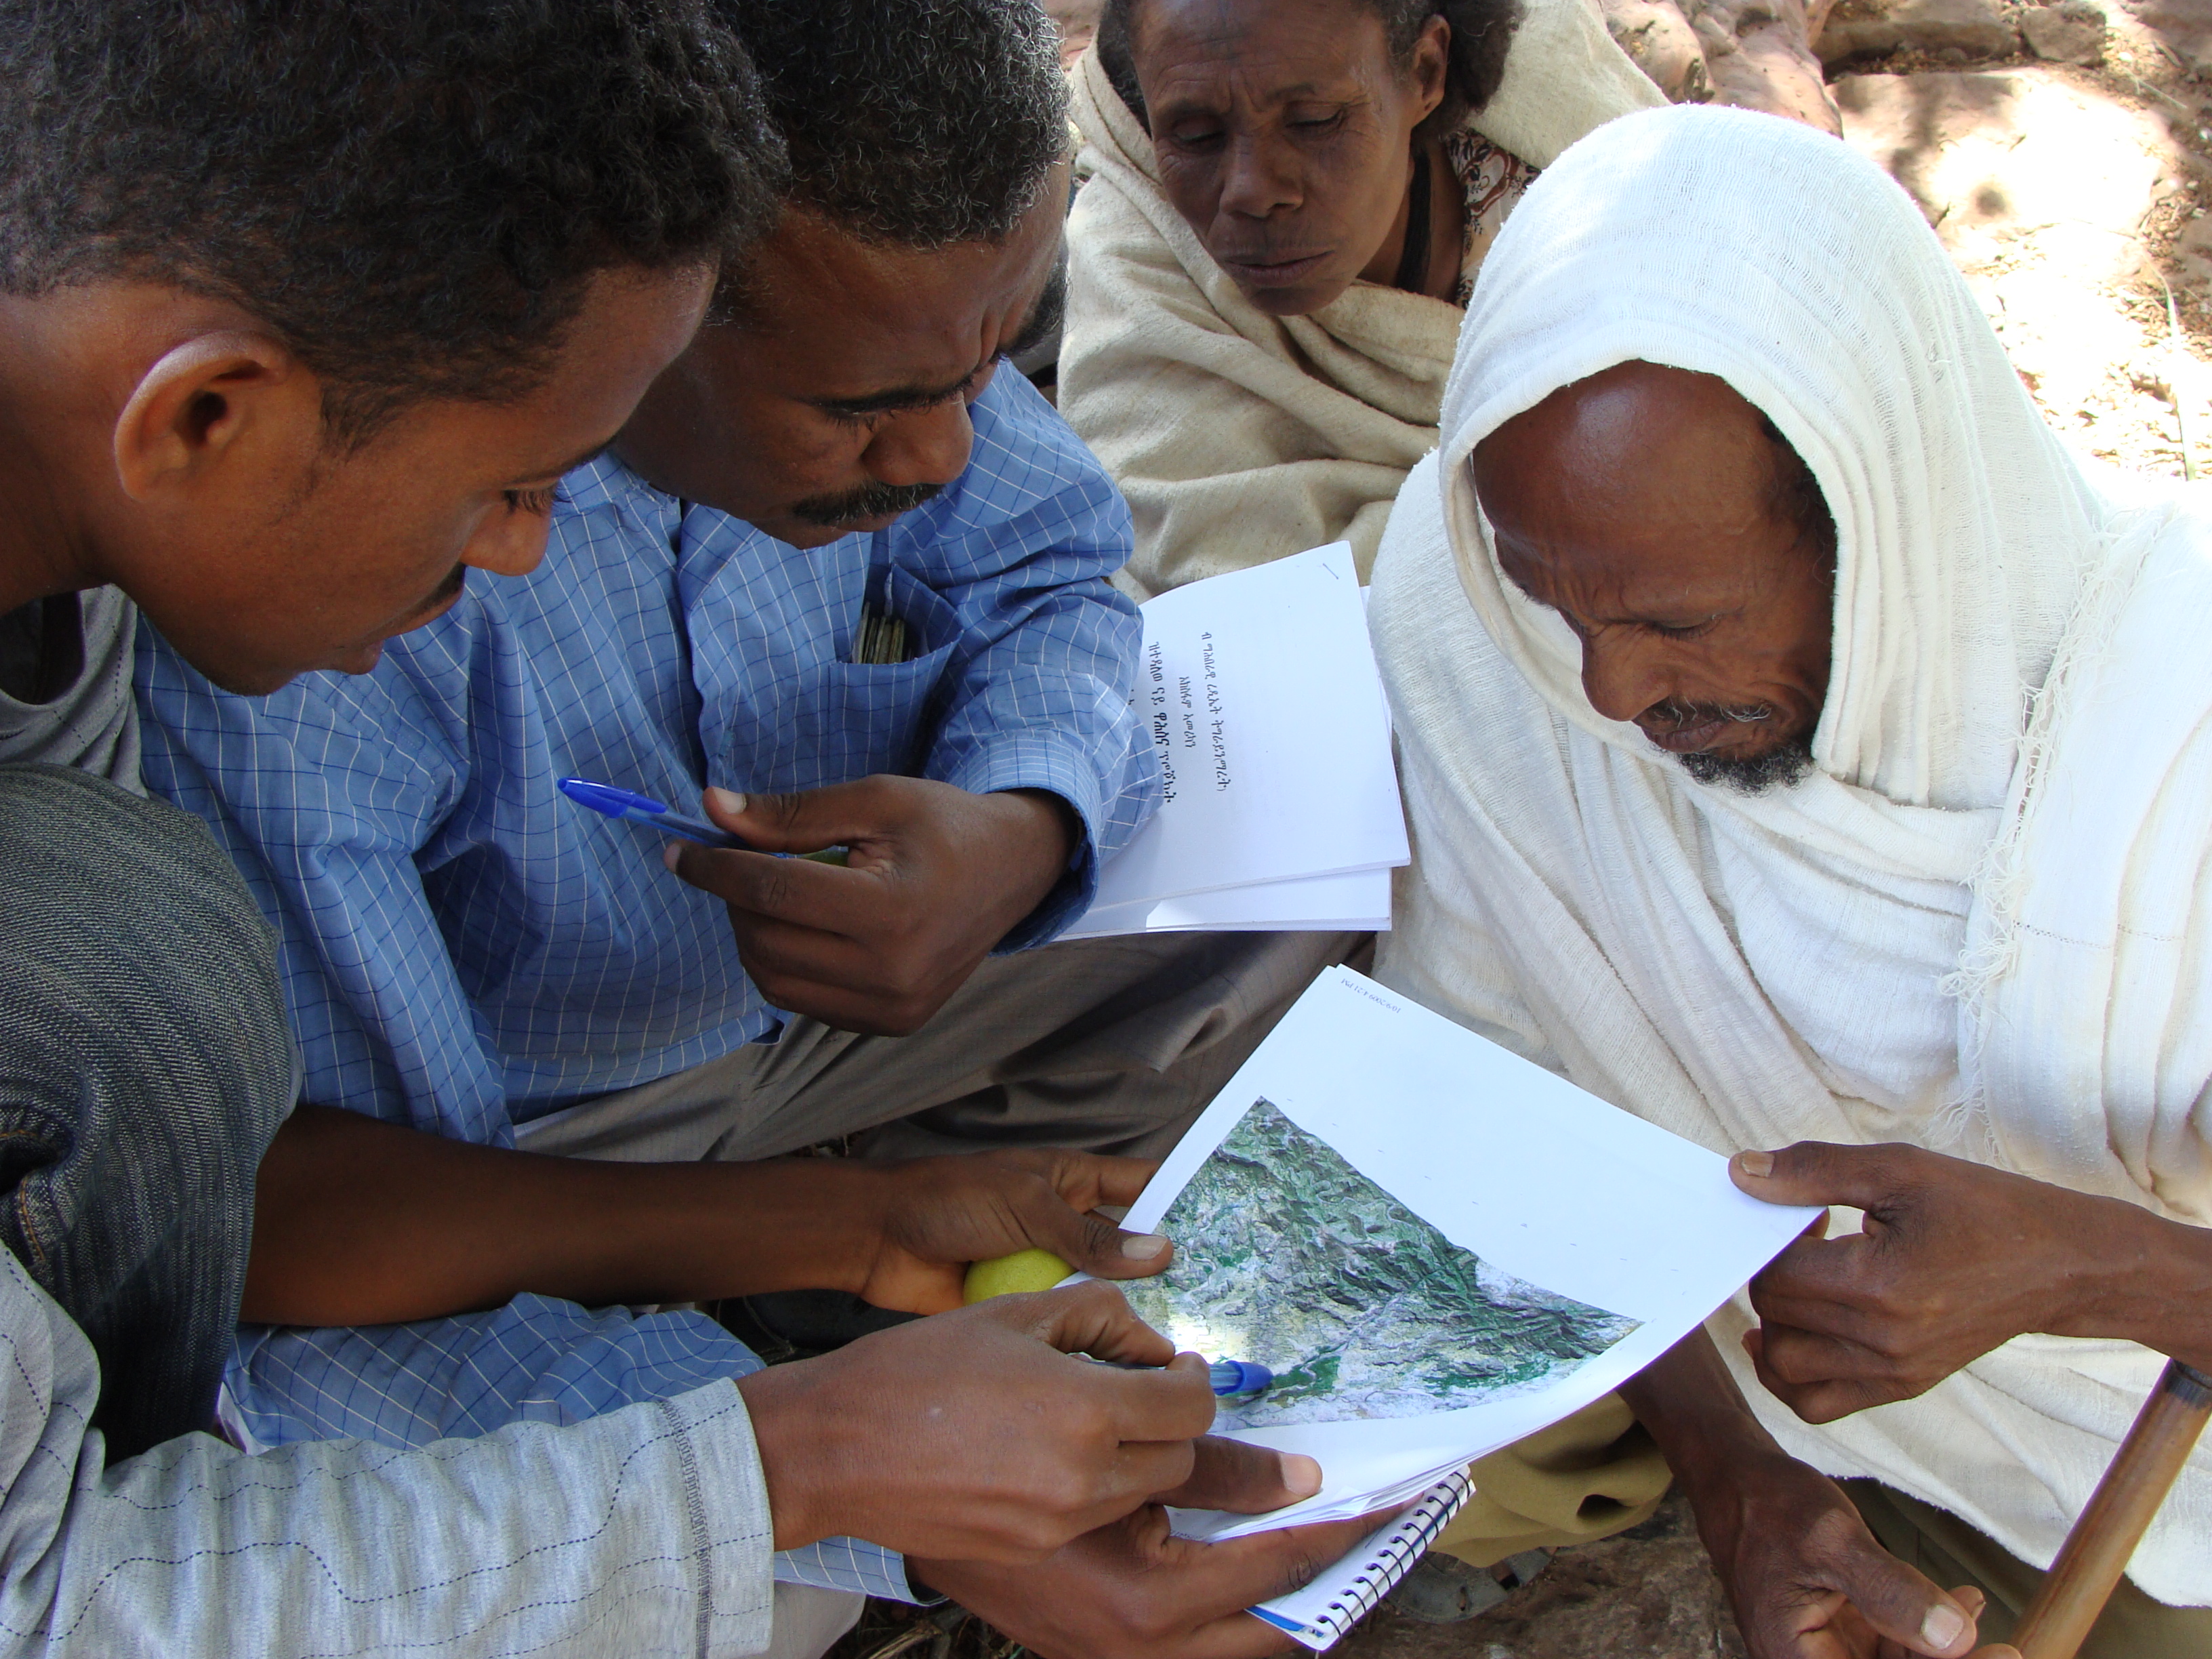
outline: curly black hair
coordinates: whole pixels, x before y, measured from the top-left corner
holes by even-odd
[[[1431,17],[1442,16],[1451,27],[1444,100],[1416,131],[1422,139],[1449,131],[1490,101],[1502,82],[1507,52],[1523,12],[1518,0],[1345,0],[1382,20],[1395,63],[1402,70],[1411,64],[1413,51]],[[1142,124],[1148,122],[1133,60],[1132,30],[1140,0],[1105,0],[1096,36],[1099,61],[1110,83]]]
[[[763,93],[791,157],[787,200],[829,219],[856,240],[926,249],[1006,237],[1038,202],[1050,169],[1067,151],[1066,90],[1054,24],[1036,0],[710,0],[717,16],[743,41],[760,70]]]
[[[742,47],[690,0],[0,0],[0,291],[27,296],[106,279],[161,283],[233,302],[271,328],[326,385],[325,416],[334,442],[364,441],[396,409],[423,398],[507,401],[540,384],[596,272],[711,263],[772,222],[782,158]]]

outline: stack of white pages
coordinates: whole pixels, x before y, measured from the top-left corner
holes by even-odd
[[[1346,969],[1331,969],[1310,988],[1168,1157],[1122,1224],[1168,1235],[1176,1253],[1164,1275],[1121,1284],[1134,1310],[1185,1351],[1261,1364],[1274,1373],[1267,1390],[1221,1403],[1214,1432],[1318,1459],[1325,1483],[1314,1498],[1262,1516],[1176,1510],[1176,1532],[1207,1540],[1406,1506],[1474,1460],[1554,1423],[1621,1385],[1689,1333],[1805,1228],[1816,1211],[1764,1205],[1735,1188],[1722,1158],[1597,1100],[1557,1076]]]
[[[1173,931],[1370,930],[1389,926],[1391,870],[1409,861],[1409,848],[1392,761],[1389,716],[1349,544],[1339,543],[1264,565],[1190,584],[1146,603],[1140,686],[1133,705],[1162,763],[1162,809],[1102,871],[1097,898],[1066,938]]]

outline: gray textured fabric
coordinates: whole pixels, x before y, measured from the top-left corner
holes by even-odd
[[[233,867],[198,819],[82,772],[46,766],[0,766],[0,1238],[87,1334],[107,1379],[97,1419],[121,1455],[210,1423],[240,1299],[249,1242],[255,1169],[294,1100],[294,1055],[276,975],[274,937]]]
[[[727,1382],[563,1429],[526,1424],[487,1437],[404,1452],[348,1441],[300,1444],[248,1457],[208,1435],[191,1435],[103,1470],[101,1442],[86,1428],[100,1374],[85,1340],[11,1257],[0,1253],[0,1659],[734,1659],[769,1647],[772,1592],[767,1495],[740,1396]]]
[[[817,1659],[857,1623],[868,1598],[857,1593],[780,1582],[775,1588],[772,1637],[763,1659]]]
[[[137,609],[118,589],[105,586],[49,599],[0,616],[0,763],[40,763],[79,769],[141,794],[138,714],[131,688]]]
[[[985,962],[927,1025],[908,1037],[864,1037],[795,1018],[777,1042],[750,1045],[720,1060],[520,1126],[517,1143],[531,1152],[635,1161],[771,1158],[836,1135],[863,1134],[858,1148],[870,1157],[916,1157],[1024,1146],[1064,1146],[1124,1156],[1162,1157],[1317,974],[1358,949],[1370,936],[1345,933],[1166,933],[1069,942]]]
[[[295,1097],[295,1068],[269,930],[234,871],[198,819],[78,771],[0,765],[0,1657],[412,1655],[416,1659],[753,1654],[770,1644],[772,1528],[764,1484],[743,1401],[727,1382],[560,1430],[529,1425],[407,1453],[350,1442],[295,1445],[249,1458],[193,1428],[209,1422],[243,1285],[255,1168]],[[801,1647],[842,1611],[836,1602],[798,1610]],[[146,1455],[103,1468],[106,1453],[159,1441]]]

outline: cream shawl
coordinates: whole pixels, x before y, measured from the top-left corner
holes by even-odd
[[[1150,137],[1108,82],[1093,48],[1074,70],[1074,118],[1084,140],[1078,168],[1089,175],[1071,214],[1068,314],[1058,375],[1061,410],[1121,486],[1135,516],[1136,550],[1127,574],[1144,595],[1344,538],[1365,575],[1393,499],[1408,469],[1436,444],[1436,416],[1463,313],[1448,302],[1362,282],[1313,316],[1279,321],[1253,307],[1210,258],[1158,187]],[[1612,40],[1592,0],[1528,0],[1498,94],[1469,125],[1507,150],[1539,167],[1607,118],[1664,100]]]
[[[1847,146],[1805,127],[1744,112],[1677,108],[1613,124],[1574,149],[1532,188],[1485,263],[1445,400],[1443,449],[1408,478],[1377,562],[1371,625],[1392,696],[1416,861],[1402,876],[1379,971],[1392,985],[1553,1066],[1607,1099],[1720,1152],[1815,1139],[1912,1141],[2203,1224],[2212,1220],[2212,520],[2196,489],[2136,488],[2077,465],[2042,423],[1966,287],[1907,198]],[[1598,716],[1582,693],[1573,636],[1499,575],[1464,463],[1480,438],[1562,386],[1634,357],[1720,375],[1770,416],[1814,470],[1839,531],[1832,677],[1805,782],[1759,797],[1698,786],[1633,728]],[[1999,1348],[1923,1396],[1812,1429],[1759,1389],[1738,1347],[1748,1307],[1740,1297],[1712,1325],[1749,1398],[1788,1449],[1832,1474],[1871,1475],[1960,1515],[2031,1562],[2047,1563],[2110,1458],[2161,1363],[2134,1345],[2027,1336]],[[2200,1448],[2130,1570],[2154,1597],[2212,1605],[2212,1444]]]

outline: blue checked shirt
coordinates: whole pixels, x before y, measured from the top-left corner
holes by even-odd
[[[800,552],[722,513],[673,501],[606,458],[563,481],[544,563],[526,579],[473,579],[451,613],[392,643],[371,675],[312,674],[265,699],[218,691],[145,627],[138,656],[147,785],[207,820],[279,930],[289,1008],[306,1060],[304,1097],[478,1144],[512,1146],[515,1122],[700,1064],[776,1034],[781,1022],[744,974],[722,904],[665,872],[657,831],[591,815],[556,793],[557,778],[582,775],[694,808],[702,786],[787,793],[891,771],[922,775],[975,792],[1042,787],[1070,803],[1086,832],[1067,875],[1002,948],[1043,943],[1088,906],[1099,860],[1127,842],[1158,800],[1156,763],[1129,711],[1140,634],[1133,608],[1106,583],[1132,546],[1127,511],[1097,463],[1024,380],[1002,371],[973,407],[974,453],[953,486],[887,530]],[[526,1420],[570,1423],[750,1370],[755,1357],[702,1315],[630,1315],[528,1296],[491,1312],[385,1328],[242,1330],[229,1381],[246,1429],[266,1443],[355,1436],[404,1446]],[[785,1579],[903,1595],[896,1558],[843,1540],[779,1561]],[[904,617],[921,654],[896,666],[850,661],[865,600]]]

